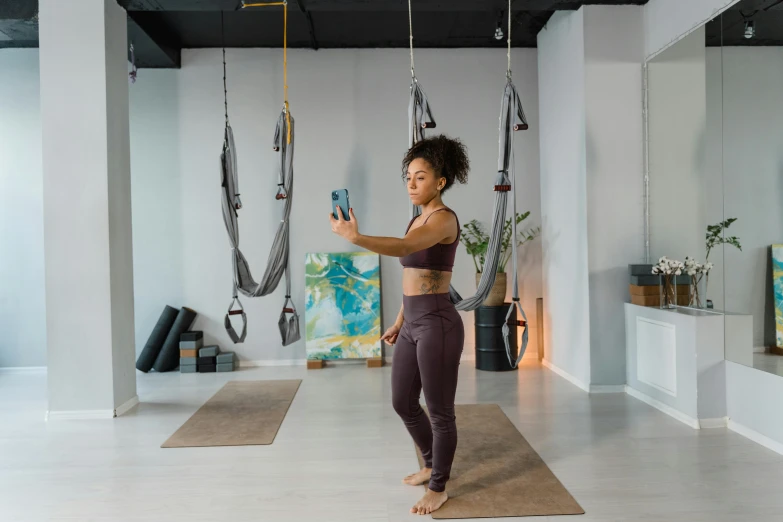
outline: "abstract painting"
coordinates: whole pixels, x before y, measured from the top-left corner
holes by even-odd
[[[775,308],[776,342],[776,347],[783,347],[783,244],[772,245],[772,258],[773,284]]]
[[[369,252],[352,253],[310,253],[306,254],[305,287],[306,351],[308,359],[343,359],[372,358],[381,356],[380,285],[380,255]]]

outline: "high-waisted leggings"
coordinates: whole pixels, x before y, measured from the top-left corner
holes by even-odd
[[[429,489],[438,492],[443,492],[449,478],[457,443],[456,419],[454,411],[454,404],[458,378],[459,361],[463,350],[464,329],[461,317],[446,293],[408,296],[403,296],[403,308],[404,323],[398,335],[392,362],[392,397],[394,409],[398,413],[421,452],[426,466],[432,469]],[[423,389],[429,413],[429,419],[420,405],[420,395]]]

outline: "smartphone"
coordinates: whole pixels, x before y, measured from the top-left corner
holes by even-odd
[[[350,208],[348,192],[347,189],[340,189],[332,192],[332,201],[333,215],[335,219],[338,219],[337,207],[340,207],[342,211],[343,217],[345,220],[350,221],[349,208]]]

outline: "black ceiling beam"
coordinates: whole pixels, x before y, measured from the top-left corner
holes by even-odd
[[[33,47],[37,45],[38,37],[38,0],[1,0],[0,5],[0,47]]]
[[[242,0],[117,0],[120,5],[129,11],[233,11],[241,6]],[[331,11],[408,11],[407,1],[401,0],[296,0],[302,11],[312,12]],[[412,4],[413,11],[493,11],[504,8],[507,4],[507,0],[415,0]],[[564,0],[513,0],[512,11],[518,11],[532,9],[527,6],[542,2],[550,4],[559,2]],[[246,0],[247,3],[258,3],[272,2],[276,0]]]
[[[135,19],[133,13],[128,13],[127,20],[128,42],[133,44],[137,68],[181,68],[181,49],[167,41],[165,28],[152,25],[148,23],[143,26]],[[130,50],[127,58],[131,59]]]
[[[305,15],[308,23],[308,27],[312,46],[313,50],[318,50],[318,43],[315,36],[314,26],[310,12],[306,10],[302,3],[302,0],[296,0],[298,6],[300,11]]]

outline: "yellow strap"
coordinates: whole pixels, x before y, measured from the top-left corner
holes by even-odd
[[[287,133],[287,143],[291,144],[291,131],[290,112],[288,100],[287,67],[287,2],[272,2],[268,3],[261,3],[243,4],[243,8],[252,7],[284,6],[284,105],[286,113]]]

